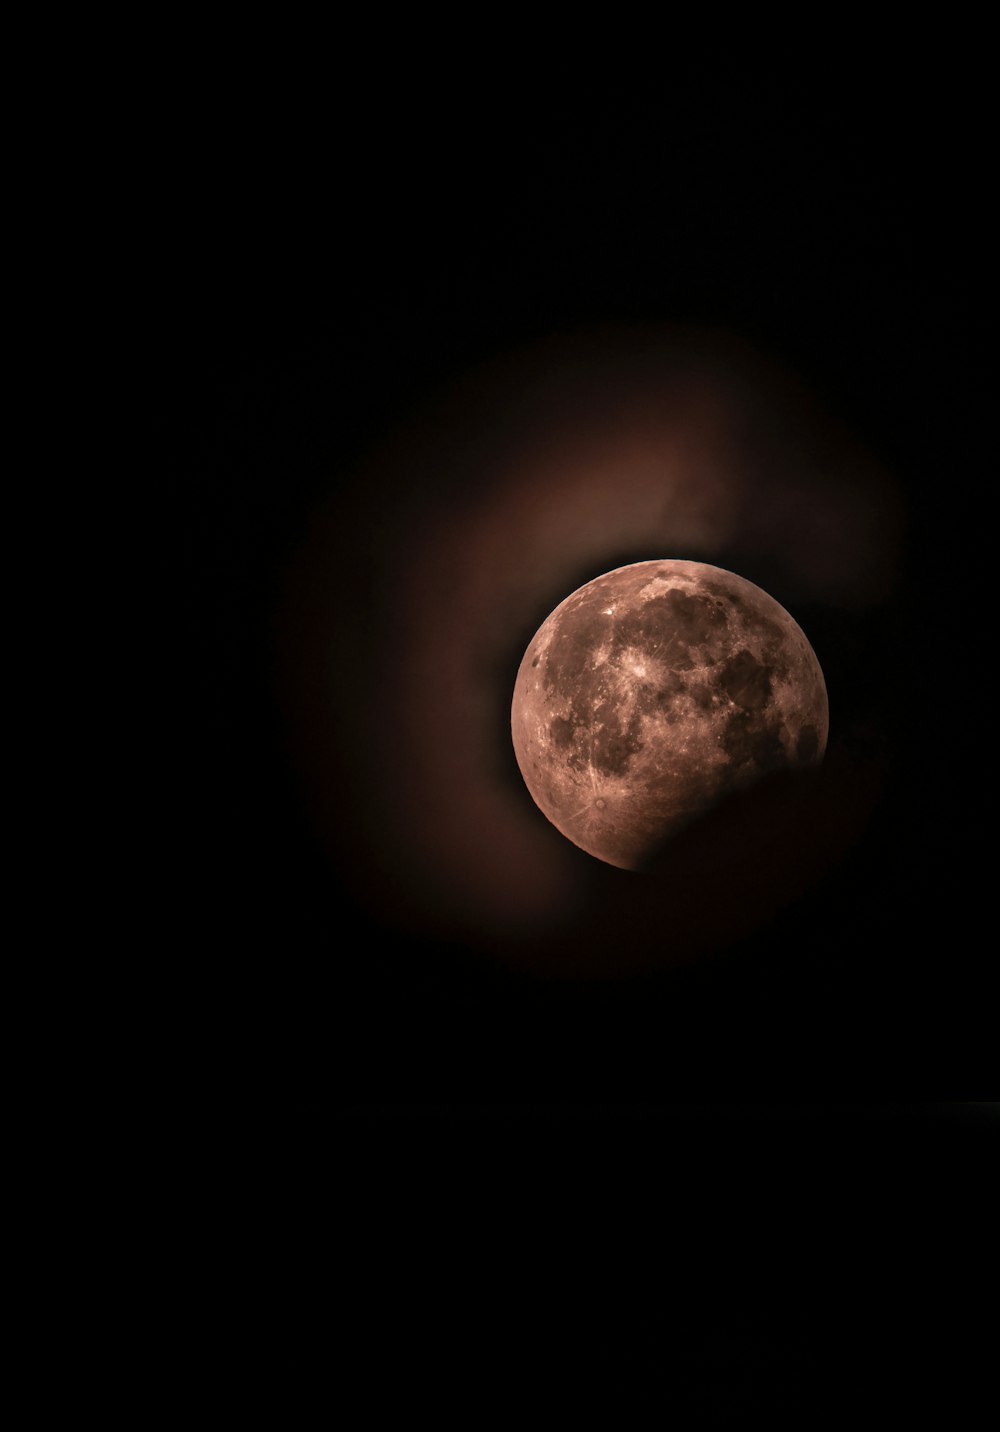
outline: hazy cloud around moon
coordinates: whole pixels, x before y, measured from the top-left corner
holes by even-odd
[[[403,923],[471,932],[502,942],[557,927],[579,910],[589,876],[574,851],[538,815],[519,781],[509,742],[509,698],[523,648],[544,617],[571,591],[599,573],[631,561],[680,556],[724,566],[758,583],[786,607],[821,606],[859,614],[891,599],[902,551],[902,512],[893,481],[850,433],[841,430],[799,382],[721,335],[650,330],[558,338],[464,378],[424,412],[409,416],[317,516],[293,574],[278,625],[280,681],[303,779],[331,849],[369,899],[384,903],[389,891]]]

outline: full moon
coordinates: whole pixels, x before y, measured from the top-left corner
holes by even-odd
[[[514,751],[530,795],[548,820],[581,850],[616,867],[640,871],[672,836],[727,797],[776,772],[806,768],[822,761],[828,734],[828,699],[822,670],[806,636],[786,610],[755,584],[727,570],[687,560],[654,560],[632,564],[601,575],[570,594],[544,621],[524,653],[515,682],[511,716]]]

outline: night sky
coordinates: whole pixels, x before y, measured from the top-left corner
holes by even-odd
[[[993,1059],[993,955],[978,927],[988,870],[985,596],[988,384],[996,344],[988,307],[985,77],[927,40],[923,51],[746,67],[735,52],[645,68],[409,66],[403,58],[340,62],[328,83],[290,67],[191,62],[181,97],[151,108],[131,184],[142,383],[148,410],[164,668],[152,786],[152,884],[138,942],[176,1019],[181,1085],[266,1110],[271,1136],[300,1152],[308,1129],[337,1113],[367,1150],[404,1126],[411,1166],[474,1129],[479,1171],[564,1155],[581,1176],[611,1162],[649,1176],[663,1139],[727,1183],[760,1158],[823,1181],[821,1148],[838,1150],[834,1183],[873,1158],[899,1190],[949,1134],[923,1103],[981,1093]],[[705,876],[696,850],[683,904],[566,846],[530,805],[509,750],[509,693],[526,641],[561,597],[602,570],[660,555],[714,561],[758,582],[793,613],[817,650],[830,691],[834,775],[817,807],[803,885],[693,963],[610,982],[566,978],[566,932],[545,901],[564,876],[580,903],[572,938],[667,949],[672,918],[693,924],[692,899],[753,901],[773,856],[729,849],[732,883]],[[659,474],[671,443],[680,451],[660,507],[644,507],[637,463]],[[463,703],[450,784],[444,689]],[[645,1365],[639,1344],[619,1333],[608,1365]],[[469,754],[467,721],[495,734]],[[580,498],[580,464],[603,466]],[[526,549],[536,504],[543,536]],[[544,960],[561,946],[559,978]]]

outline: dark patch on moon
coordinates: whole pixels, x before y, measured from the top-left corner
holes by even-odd
[[[757,660],[745,647],[726,661],[718,679],[727,696],[738,706],[747,711],[760,711],[766,707],[772,695],[772,677],[769,668]]]
[[[564,617],[557,629],[548,653],[544,674],[544,686],[550,691],[566,691],[575,688],[576,684],[586,680],[594,649],[599,644],[600,636],[589,623],[582,625],[571,617]]]
[[[573,739],[577,726],[576,722],[565,717],[557,716],[550,722],[549,733],[554,744],[559,748],[564,749],[572,744]]]
[[[641,747],[641,743],[637,738],[637,733],[630,728],[623,729],[616,723],[597,728],[594,739],[593,765],[601,774],[609,776],[621,776],[627,772],[631,759]]]
[[[726,617],[710,599],[674,588],[625,614],[616,626],[615,639],[624,645],[640,646],[675,670],[690,670],[696,666],[713,664],[717,657],[712,651],[726,626]]]
[[[620,709],[615,701],[606,697],[598,705],[594,712],[593,748],[591,758],[594,766],[602,775],[625,775],[632,757],[641,749],[641,719],[637,710],[626,722],[622,721]]]
[[[785,752],[780,737],[780,728],[775,724],[762,724],[761,719],[751,710],[735,710],[728,716],[724,729],[722,743],[733,765],[738,768],[751,767],[762,774],[777,768],[786,762]]]

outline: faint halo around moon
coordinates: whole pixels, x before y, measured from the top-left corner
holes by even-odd
[[[600,860],[625,869],[642,870],[668,839],[728,796],[778,772],[800,770],[820,763],[826,747],[829,719],[826,687],[821,667],[804,633],[785,609],[759,587],[730,571],[691,560],[637,562],[601,575],[567,596],[542,624],[524,653],[515,683],[511,712],[512,739],[518,764],[532,798],[551,823],[575,845]]]

